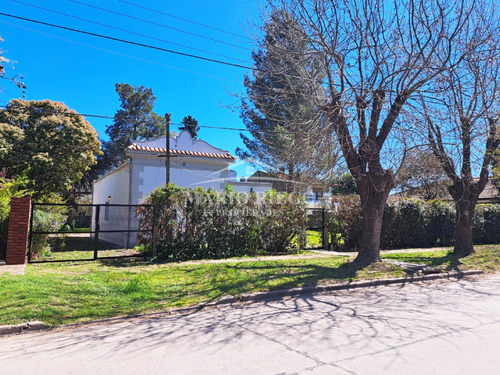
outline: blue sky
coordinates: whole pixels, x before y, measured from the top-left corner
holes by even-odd
[[[200,125],[244,128],[238,109],[239,99],[233,95],[243,93],[243,79],[248,70],[213,63],[79,34],[46,26],[0,16],[0,36],[5,40],[0,45],[5,57],[15,61],[15,73],[23,75],[26,86],[26,100],[48,99],[63,102],[78,113],[112,116],[120,105],[113,84],[120,82],[151,87],[157,98],[155,111],[160,114],[172,112],[172,123],[180,123],[184,116],[190,115],[196,118]],[[164,48],[251,67],[251,52],[254,42],[249,35],[255,35],[260,13],[257,1],[235,0],[190,1],[120,0],[3,0],[0,12]],[[236,147],[243,147],[238,131],[200,129],[199,137],[234,154]],[[2,81],[0,89],[0,106],[14,98],[20,98],[23,94],[15,85]],[[112,120],[87,117],[103,139],[105,128]],[[252,172],[247,166],[237,167],[238,175],[245,175]],[[155,10],[141,9],[126,2]],[[184,18],[192,22],[187,22],[174,17]],[[204,27],[194,22],[214,27]],[[107,12],[94,7],[104,8]]]

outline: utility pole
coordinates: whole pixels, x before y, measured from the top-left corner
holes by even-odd
[[[166,115],[165,113],[166,129],[166,159],[165,163],[166,167],[166,184],[170,184],[170,151],[169,153],[170,147],[170,131],[171,113],[167,113]]]

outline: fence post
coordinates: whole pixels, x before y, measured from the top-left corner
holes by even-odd
[[[94,255],[93,259],[97,261],[98,255],[99,233],[100,227],[100,205],[96,205],[95,208],[96,208],[95,223],[94,243]]]
[[[25,264],[27,255],[28,234],[29,230],[31,207],[31,197],[11,197],[7,239],[6,258],[6,264]]]
[[[152,252],[153,256],[156,256],[157,250],[157,245],[156,238],[158,230],[157,231],[156,224],[156,205],[153,205],[152,208]]]
[[[329,237],[329,232],[327,224],[328,217],[328,213],[326,209],[324,207],[322,210],[323,227],[322,230],[323,250],[330,250]]]

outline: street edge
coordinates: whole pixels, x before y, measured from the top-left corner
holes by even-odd
[[[104,319],[52,327],[41,322],[37,321],[15,325],[8,325],[0,326],[0,336],[6,336],[46,330],[74,328],[97,324],[112,323],[141,318],[158,318],[175,315],[185,315],[208,310],[213,309],[219,306],[265,301],[310,294],[323,294],[335,291],[374,287],[396,284],[409,284],[417,282],[429,281],[447,279],[461,279],[468,276],[482,275],[485,272],[481,270],[470,270],[466,271],[457,271],[400,278],[380,279],[325,285],[309,286],[248,294],[237,296],[226,296],[214,302],[205,303],[193,307],[173,309],[168,311],[142,314],[132,315],[121,317]]]

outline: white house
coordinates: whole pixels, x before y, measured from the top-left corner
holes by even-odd
[[[113,204],[133,205],[141,203],[149,194],[153,190],[166,183],[166,138],[135,142],[125,150],[128,160],[120,166],[104,175],[93,183],[93,204]],[[213,188],[219,191],[225,189],[227,185],[232,185],[236,191],[260,193],[272,188],[271,183],[240,181],[236,181],[236,173],[228,168],[237,160],[229,152],[215,147],[202,140],[193,140],[188,131],[183,131],[175,137],[170,137],[170,181],[181,187],[196,187]],[[100,212],[100,231],[125,229],[132,230],[137,229],[137,221],[134,210],[126,207],[102,207],[103,212]],[[103,233],[98,236],[102,240],[122,246],[130,247],[135,245],[136,233]]]

